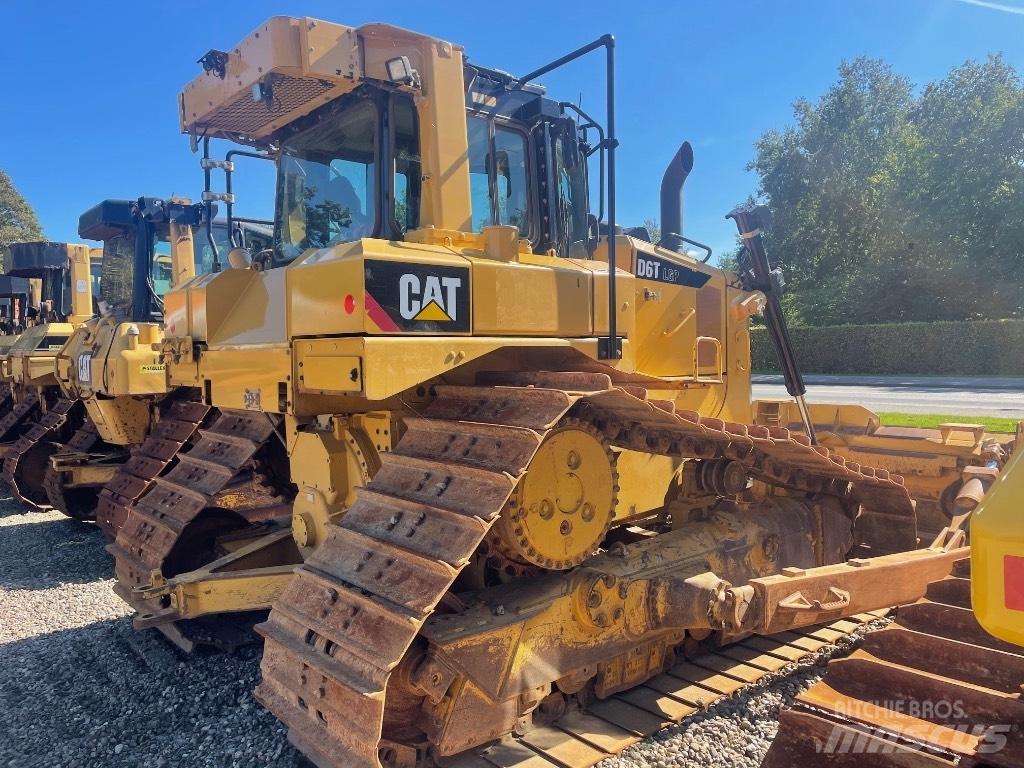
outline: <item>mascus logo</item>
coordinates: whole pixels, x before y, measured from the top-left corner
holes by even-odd
[[[428,332],[439,333],[468,332],[470,324],[470,268],[435,264],[419,264],[367,259],[364,263],[366,317],[383,332]]]
[[[406,273],[399,278],[400,314],[405,320],[449,322],[456,322],[458,318],[458,309],[457,292],[462,286],[462,277],[444,277],[431,274],[422,279],[418,275]]]

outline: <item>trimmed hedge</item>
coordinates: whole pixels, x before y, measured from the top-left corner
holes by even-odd
[[[791,327],[790,331],[799,367],[806,373],[991,375],[1024,375],[1024,320],[996,321],[920,322],[894,324],[809,327]],[[752,367],[755,372],[776,372],[780,369],[765,328],[753,328],[751,332]]]

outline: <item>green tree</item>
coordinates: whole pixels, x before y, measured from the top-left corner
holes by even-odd
[[[0,169],[0,249],[4,249],[13,242],[41,240],[44,236],[36,215],[32,208],[21,195],[15,187],[8,174]]]
[[[776,224],[767,239],[771,254],[785,265],[788,295],[784,304],[792,320],[808,324],[1014,316],[1021,313],[1021,271],[1024,247],[1024,94],[1018,74],[997,56],[984,63],[968,62],[915,95],[912,84],[881,61],[863,58],[840,65],[839,79],[816,104],[802,99],[794,105],[795,125],[761,136],[751,168],[760,174],[760,192],[772,207]]]

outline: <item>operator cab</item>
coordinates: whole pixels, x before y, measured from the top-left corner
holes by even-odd
[[[401,241],[407,232],[420,227],[422,176],[417,112],[411,95],[384,84],[367,83],[279,131],[278,173],[274,241],[274,266],[288,264],[308,249],[325,248],[367,237]],[[543,89],[533,86],[519,88],[495,71],[467,66],[466,117],[467,123],[472,233],[493,225],[514,225],[534,252],[586,258],[588,237],[587,172],[576,125],[557,103],[545,98]],[[390,155],[388,163],[380,162],[384,152]]]
[[[196,273],[212,271],[215,245],[210,244],[200,227],[203,207],[144,197],[137,200],[104,200],[80,216],[79,235],[84,238],[103,242],[98,294],[101,311],[122,314],[138,322],[160,322],[163,311],[163,295],[175,285],[171,238],[171,219],[192,227]],[[225,221],[215,221],[212,230],[217,249],[227,250],[234,241],[262,250],[270,246],[271,235],[266,228],[240,223],[235,224],[235,238],[231,238]]]
[[[203,141],[207,186],[203,200],[226,202],[229,228],[239,221],[265,225],[274,232],[269,267],[285,266],[312,249],[322,249],[366,238],[400,241],[422,226],[437,226],[438,213],[423,214],[431,203],[424,199],[424,152],[430,152],[429,137],[420,136],[421,113],[408,81],[414,74],[391,81],[371,77],[303,115],[258,137],[216,135],[255,145],[257,152],[231,150],[223,161],[210,158],[209,134]],[[479,234],[488,226],[512,225],[534,254],[590,259],[596,244],[597,222],[604,213],[604,192],[598,217],[589,216],[587,165],[589,156],[601,151],[602,183],[605,147],[603,130],[573,105],[547,99],[544,88],[531,83],[520,84],[509,74],[465,63],[463,104],[467,143],[470,216],[457,229]],[[268,159],[276,164],[275,220],[236,219],[233,214],[232,176],[238,156]],[[211,170],[224,170],[228,193],[214,193],[209,190]],[[262,97],[273,103],[283,84],[268,77]],[[591,146],[586,139],[595,132],[600,140]],[[213,52],[202,60],[207,67]],[[572,115],[585,119],[579,125]]]
[[[558,256],[589,257],[587,156],[592,150],[586,143],[587,127],[581,129],[565,111],[575,107],[546,99],[544,88],[533,84],[518,86],[512,76],[502,72],[467,64],[465,70],[471,201],[473,216],[472,231],[477,232],[490,225],[512,225],[517,227],[520,237],[528,239],[535,254],[554,250]]]

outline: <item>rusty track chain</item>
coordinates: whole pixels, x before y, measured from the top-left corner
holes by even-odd
[[[99,496],[96,513],[96,522],[108,540],[114,540],[127,517],[131,507],[147,490],[192,437],[212,409],[202,402],[181,400],[172,403],[154,428],[140,445],[132,449],[130,457],[105,486]]]
[[[48,464],[48,450],[55,450],[56,446],[47,446],[59,439],[68,426],[75,428],[84,420],[84,404],[80,401],[59,397],[39,420],[27,427],[17,440],[7,447],[0,476],[7,484],[14,496],[25,504],[39,509],[49,507],[49,501],[42,481],[45,476],[45,468]]]
[[[11,433],[36,411],[39,407],[39,396],[34,393],[27,393],[21,401],[14,404],[11,408],[0,420],[0,441],[6,441],[12,437]]]
[[[96,513],[96,495],[92,493],[82,494],[74,490],[65,488],[61,475],[52,464],[47,466],[43,481],[43,487],[50,505],[69,516],[81,520],[94,520]],[[101,439],[93,422],[87,418],[83,424],[63,447],[51,456],[51,460],[63,453],[81,454],[90,451]]]
[[[176,463],[165,475],[152,474],[146,480],[146,487],[128,509],[127,515],[108,551],[114,556],[118,594],[138,610],[144,612],[153,608],[134,595],[134,590],[150,585],[152,572],[164,570],[165,562],[189,524],[207,507],[217,506],[218,495],[240,482],[247,485],[248,493],[237,495],[246,499],[245,505],[230,507],[246,523],[264,520],[267,510],[277,510],[284,501],[253,466],[252,458],[273,433],[274,425],[261,413],[225,410],[215,412],[209,427],[197,427],[198,438],[188,451],[174,455]],[[192,423],[180,420],[162,421],[152,435],[168,449],[176,440],[183,444]],[[133,456],[129,463],[162,470],[167,462],[147,461],[144,465]]]

